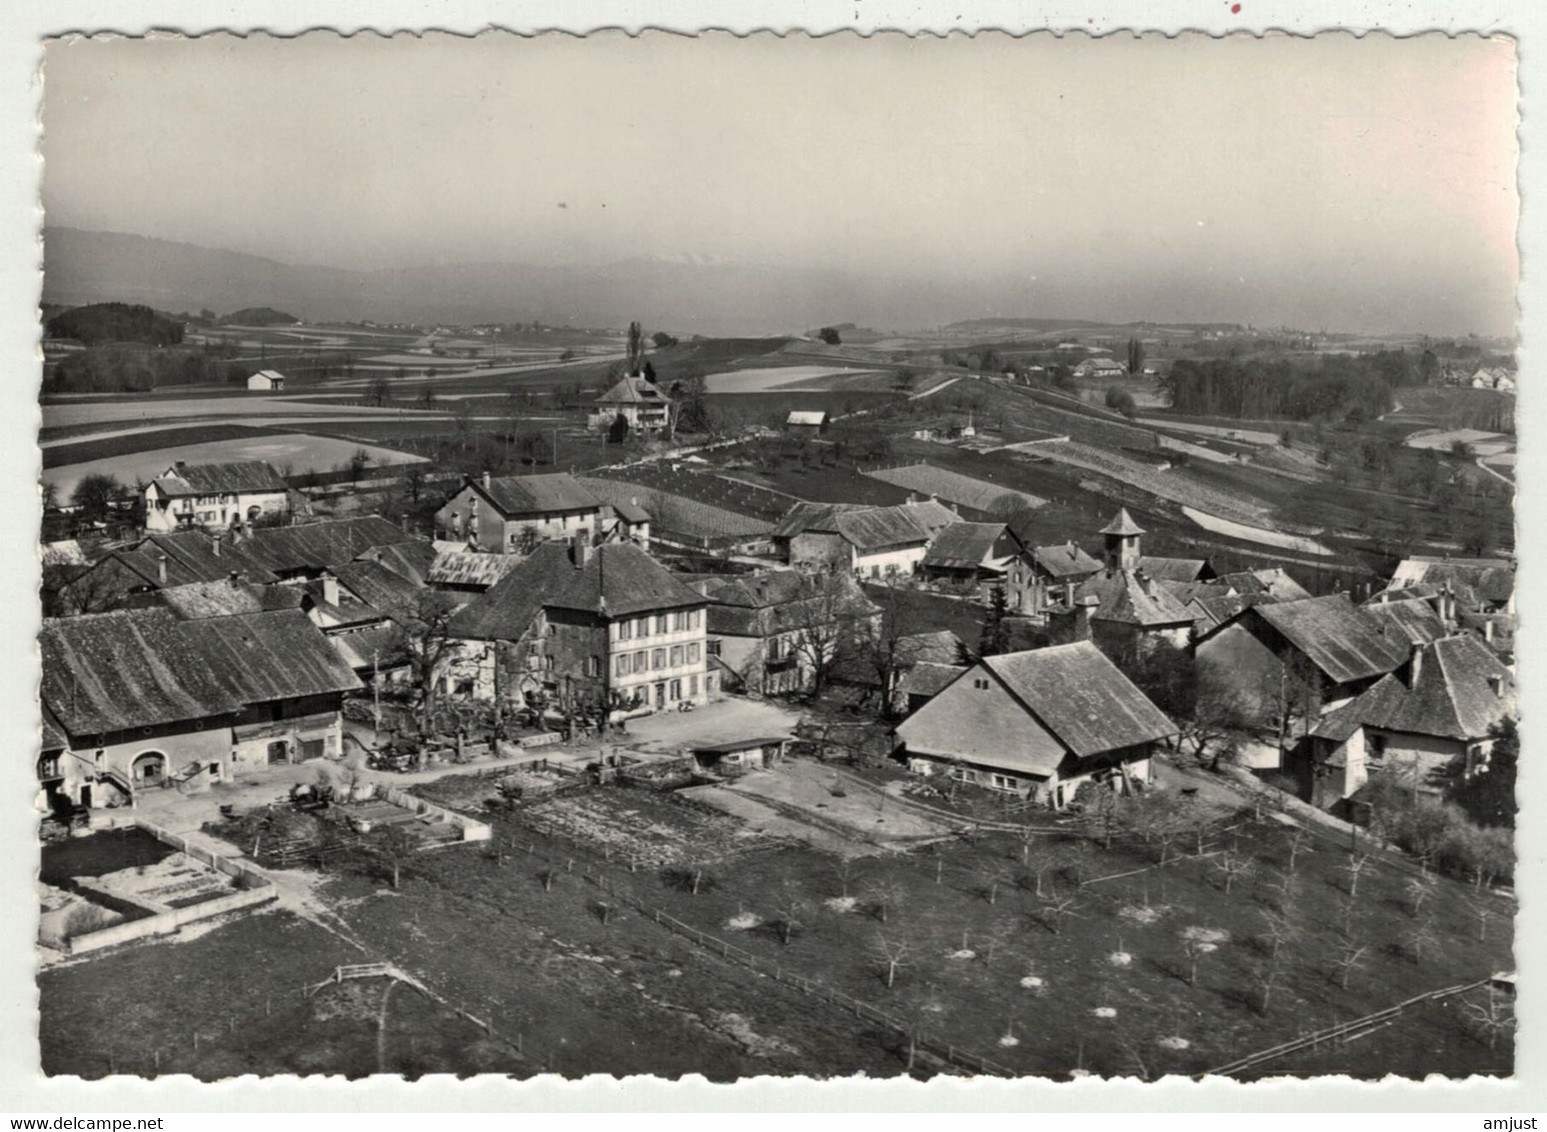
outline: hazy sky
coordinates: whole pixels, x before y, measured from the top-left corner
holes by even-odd
[[[365,268],[474,260],[601,263],[639,255],[686,255],[853,270],[870,276],[1002,287],[1028,315],[1211,319],[1356,330],[1510,333],[1515,325],[1516,107],[1514,43],[1468,37],[1087,38],[706,38],[333,37],[59,42],[48,46],[44,78],[44,201],[48,223],[181,240],[301,262]]]

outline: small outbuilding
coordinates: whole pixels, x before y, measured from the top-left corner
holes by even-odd
[[[782,758],[790,739],[786,737],[758,737],[692,748],[696,770],[705,773],[733,776],[752,770],[763,769]]]
[[[263,370],[249,376],[247,380],[247,387],[249,391],[279,392],[283,389],[285,381],[284,376],[275,370]]]
[[[819,435],[825,431],[828,421],[828,415],[825,411],[805,410],[792,410],[788,415],[786,423],[786,431],[794,435],[805,435],[812,436]]]

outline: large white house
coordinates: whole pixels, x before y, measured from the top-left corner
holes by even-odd
[[[671,424],[672,400],[653,382],[642,376],[624,376],[597,401],[595,408],[588,417],[588,427],[593,431],[607,431],[620,414],[628,423],[630,431],[649,434],[667,431]]]
[[[255,461],[192,465],[179,461],[145,486],[145,527],[148,532],[168,532],[197,527],[231,527],[290,511],[287,484],[267,462]]]

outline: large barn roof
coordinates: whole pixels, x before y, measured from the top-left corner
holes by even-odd
[[[1460,740],[1477,740],[1486,736],[1490,728],[1515,710],[1516,694],[1513,676],[1476,637],[1466,634],[1434,640],[1422,647],[1417,680],[1393,673],[1384,677],[1356,699],[1324,717],[1312,733],[1341,742],[1362,725],[1390,731]]]
[[[491,478],[486,486],[477,479],[470,480],[468,485],[487,498],[506,519],[522,515],[536,515],[562,511],[593,510],[601,507],[601,500],[568,472],[539,475]]]
[[[1352,604],[1346,594],[1338,593],[1321,597],[1255,605],[1243,615],[1260,617],[1336,682],[1342,683],[1388,673],[1398,667],[1408,656],[1408,640],[1403,634],[1387,630],[1385,624]]]
[[[244,461],[223,463],[175,465],[153,481],[164,494],[173,497],[230,494],[245,492],[285,492],[288,484],[268,463],[260,461]]]

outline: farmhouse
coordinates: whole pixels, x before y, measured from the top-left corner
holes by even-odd
[[[1101,563],[1071,541],[1053,546],[1033,546],[1023,555],[1011,561],[1007,573],[1007,595],[1011,608],[1020,614],[1035,615],[1043,613],[1054,600],[1054,591],[1061,591],[1066,604],[1073,605],[1072,587],[1101,572]],[[1027,532],[1012,522],[1011,529],[1024,540]]]
[[[269,464],[259,461],[193,465],[178,461],[144,488],[144,519],[146,532],[167,532],[197,527],[232,527],[286,514],[290,510],[287,484]]]
[[[1484,367],[1477,370],[1471,377],[1469,384],[1471,388],[1513,392],[1517,389],[1515,376],[1509,371],[1501,367]]]
[[[1393,591],[1424,584],[1439,588],[1448,583],[1461,611],[1474,613],[1515,613],[1515,565],[1507,559],[1458,559],[1423,557],[1413,557],[1400,561],[1391,578],[1387,589]]]
[[[701,704],[713,690],[714,674],[706,672],[706,597],[681,582],[640,548],[627,542],[594,546],[578,536],[572,544],[544,543],[487,592],[456,612],[448,633],[462,643],[458,657],[449,666],[445,677],[451,689],[483,698],[519,699],[606,711],[673,708],[684,702]]]
[[[120,608],[136,595],[192,583],[224,581],[236,575],[243,581],[261,585],[276,582],[277,576],[246,554],[246,543],[238,539],[234,531],[229,539],[218,532],[207,534],[197,529],[171,534],[154,534],[127,548],[112,551],[59,587],[55,605],[61,615],[98,613]]]
[[[1120,790],[1149,780],[1152,745],[1176,733],[1176,727],[1092,643],[1080,642],[986,658],[963,672],[895,729],[897,754],[916,774],[938,774],[1032,799],[1062,809],[1084,783],[1109,783]]]
[[[942,529],[960,520],[954,512],[933,500],[886,507],[848,508],[838,506],[793,509],[773,532],[775,540],[788,539],[788,564],[807,570],[847,570],[864,579],[912,575],[922,561],[932,538]]]
[[[248,391],[257,391],[276,392],[284,390],[285,377],[275,370],[262,370],[249,376],[246,383]]]
[[[567,473],[496,478],[485,472],[481,479],[468,478],[461,489],[436,513],[434,522],[437,538],[465,544],[469,549],[495,553],[527,553],[541,540],[557,539],[568,540],[577,536],[599,541],[605,507],[595,494]]]
[[[693,584],[708,600],[707,625],[718,649],[717,656],[741,687],[755,694],[783,694],[808,691],[843,651],[880,618],[880,612],[849,574],[812,576],[790,570],[701,580]]]
[[[280,763],[341,754],[341,698],[362,685],[301,611],[293,610],[182,620],[169,609],[144,609],[45,621],[39,639],[43,660],[42,701],[64,739],[63,748],[41,760],[38,773],[55,807],[130,805],[141,790],[168,787],[190,792]]]
[[[588,428],[593,431],[607,431],[620,415],[627,421],[631,433],[653,434],[666,431],[671,427],[672,400],[650,380],[642,376],[625,376],[597,400],[596,407],[588,417]]]
[[[389,521],[378,516],[364,516],[257,530],[239,544],[241,552],[259,568],[265,569],[283,580],[315,579],[358,558],[374,557],[385,548],[399,548],[401,559],[419,561],[428,545],[424,540],[414,539]]]
[[[911,715],[946,688],[966,669],[966,665],[941,663],[930,661],[921,661],[908,668],[898,681],[893,698],[893,709]]]
[[[816,436],[826,431],[829,416],[825,411],[813,410],[790,410],[786,422],[786,432],[798,436]]]
[[[1091,357],[1074,366],[1073,375],[1078,378],[1118,377],[1126,373],[1125,367],[1114,359],[1109,357]]]
[[[1295,718],[1307,729],[1325,711],[1352,699],[1409,659],[1408,637],[1339,593],[1322,597],[1252,605],[1198,638],[1195,649],[1200,686],[1216,689],[1230,697],[1245,717],[1277,727],[1288,736]]]
[[[1003,523],[956,522],[938,531],[921,562],[921,574],[931,580],[977,587],[985,601],[990,588],[1004,584],[1011,562],[1022,552],[1019,542]]]
[[[1322,717],[1312,730],[1295,768],[1312,803],[1329,809],[1357,791],[1375,771],[1397,772],[1417,788],[1433,791],[1450,778],[1486,772],[1492,728],[1517,710],[1514,678],[1475,636],[1464,634],[1414,645],[1404,669],[1385,676],[1354,700]]]

